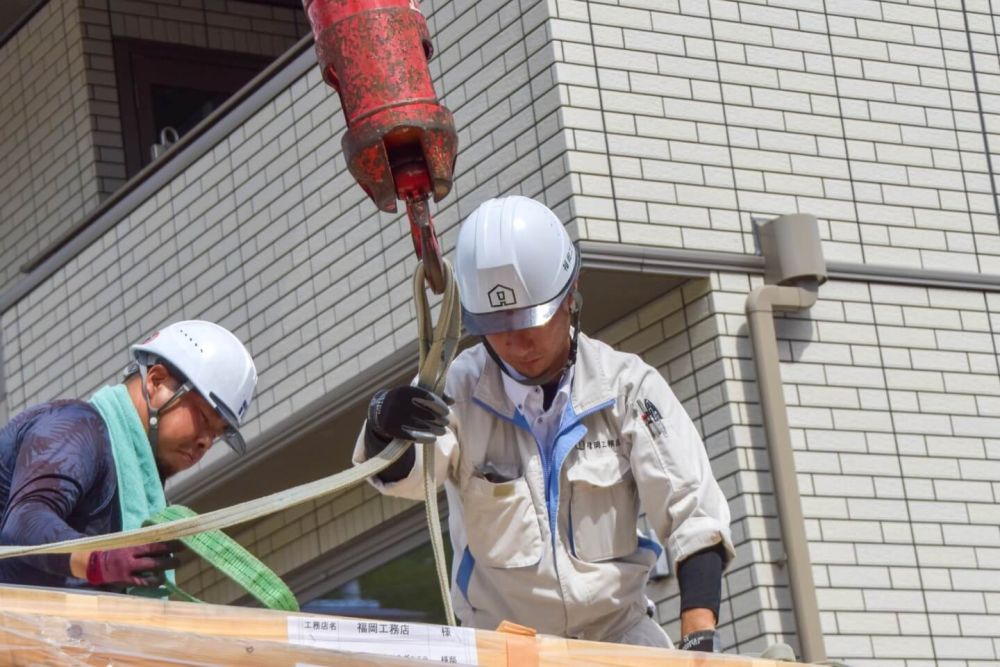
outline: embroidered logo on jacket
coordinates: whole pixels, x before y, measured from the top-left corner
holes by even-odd
[[[648,399],[638,399],[635,404],[636,410],[640,413],[641,418],[654,438],[666,435],[666,429],[663,423],[661,414],[656,406]]]
[[[620,439],[615,438],[613,439],[588,441],[581,441],[575,446],[579,450],[610,449],[615,449],[619,448],[621,443]]]

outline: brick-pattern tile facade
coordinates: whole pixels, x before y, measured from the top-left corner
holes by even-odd
[[[0,84],[5,92],[0,107],[0,151],[5,156],[0,166],[0,219],[4,229],[0,245],[0,289],[10,288],[23,264],[31,260],[89,214],[126,181],[118,91],[114,70],[113,39],[128,38],[274,57],[284,52],[309,30],[302,10],[230,0],[131,0],[122,3],[106,0],[51,0],[5,45],[0,46]]]
[[[555,70],[567,134],[567,163],[575,193],[574,208],[583,238],[753,253],[752,220],[799,210],[815,213],[823,222],[824,251],[828,259],[915,267],[1000,272],[1000,226],[990,166],[1000,141],[1000,111],[995,102],[1000,82],[993,16],[987,2],[938,2],[929,7],[883,0],[788,0],[767,4],[721,0],[626,1],[616,2],[555,0],[550,29],[558,60]]]
[[[777,318],[779,351],[810,550],[829,655],[870,665],[957,661],[983,665],[1000,658],[996,645],[997,588],[988,582],[1000,578],[1000,438],[1000,372],[997,353],[998,295],[980,292],[830,281],[820,288],[820,301],[807,312]],[[692,281],[599,333],[605,341],[641,355],[662,371],[702,432],[714,471],[730,501],[738,559],[725,578],[721,629],[726,647],[749,655],[778,640],[796,644],[767,454],[744,309],[747,293],[762,282],[758,276],[717,272],[709,281]],[[649,587],[668,629],[676,637],[676,583],[671,579]]]
[[[780,0],[767,4],[713,0],[531,1],[442,0],[423,3],[437,52],[431,69],[458,126],[461,148],[453,193],[433,211],[446,250],[453,248],[458,222],[486,197],[513,192],[543,198],[579,238],[650,246],[753,253],[753,218],[797,211],[817,214],[828,260],[959,270],[1000,274],[995,192],[1000,83],[993,10],[984,0],[910,5],[882,0]],[[261,371],[261,389],[246,431],[251,439],[413,341],[412,251],[403,217],[377,212],[346,172],[338,139],[344,128],[335,97],[313,68],[2,316],[4,380],[9,413],[55,396],[84,396],[118,375],[128,345],[165,322],[191,316],[216,320],[247,341]],[[828,653],[857,665],[983,665],[1000,660],[995,621],[1000,615],[1000,469],[1000,388],[997,377],[1000,294],[831,280],[812,310],[778,319],[779,346],[804,510]],[[775,640],[796,641],[743,304],[759,275],[717,273],[671,291],[600,332],[609,343],[640,354],[664,373],[702,431],[717,476],[730,500],[739,559],[725,579],[722,630],[726,649],[752,654]],[[364,487],[238,531],[237,536],[283,574],[299,568],[405,509]],[[75,18],[51,15],[55,1],[33,20],[58,32],[86,20],[76,48],[82,54],[102,41],[99,8],[86,2]],[[223,602],[236,593],[216,576],[193,565],[182,573],[194,591]],[[649,587],[661,620],[676,639],[676,582],[668,578]],[[41,241],[6,246],[13,223],[3,210],[4,252],[22,256]],[[49,233],[64,217],[48,210],[31,225],[33,234]],[[68,154],[83,174],[97,171],[89,148]],[[137,8],[122,30],[157,30]],[[31,53],[44,33],[27,32],[19,49]],[[2,191],[22,203],[25,188],[3,180]],[[1,139],[29,131],[19,119]],[[230,455],[215,447],[205,464]],[[46,194],[46,205],[75,207]],[[12,76],[8,59],[2,59],[0,77]]]
[[[1000,380],[998,375],[996,293],[830,281],[821,287],[819,301],[811,310],[777,319],[779,351],[807,533],[828,653],[854,664],[985,664],[1000,658],[995,641],[995,589],[1000,551],[1000,455]],[[764,541],[751,566],[760,573],[751,592],[767,610],[790,610],[773,501],[744,312],[747,276],[720,274],[713,278],[712,307],[720,329],[717,343],[726,362],[725,402],[734,418],[732,440],[743,463],[739,469],[758,494],[746,518],[751,538]],[[794,627],[786,615],[759,629],[780,637]],[[733,598],[737,644],[753,638],[742,634]],[[762,282],[750,277],[750,287]]]
[[[99,200],[90,116],[82,29],[79,9],[74,2],[49,2],[0,49],[0,128],[0,222],[3,232],[0,236],[0,287],[7,288],[18,275],[21,266],[42,248],[53,242],[87,211],[95,208]]]
[[[297,9],[231,0],[132,0],[124,4],[110,0],[84,0],[80,15],[84,25],[84,51],[87,56],[88,76],[91,93],[91,115],[94,120],[100,194],[104,197],[118,189],[125,181],[125,161],[122,146],[121,127],[112,40],[123,38],[271,57],[276,57],[290,48],[300,37],[309,32],[308,22],[303,12]]]

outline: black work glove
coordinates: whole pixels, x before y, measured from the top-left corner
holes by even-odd
[[[162,585],[165,581],[165,571],[179,568],[180,560],[175,554],[183,548],[181,542],[157,543],[93,552],[89,556],[86,571],[87,582],[93,585],[103,585],[108,584],[143,587],[154,587]]]
[[[683,638],[678,648],[682,650],[706,652],[719,652],[719,638],[716,630],[702,630],[690,633]]]
[[[425,389],[409,385],[376,392],[371,399],[368,411],[368,425],[372,432],[387,443],[394,438],[425,443],[432,443],[436,437],[444,434],[448,419],[450,399],[444,399]]]
[[[406,386],[377,391],[370,402],[364,440],[366,458],[370,459],[385,449],[394,437],[431,443],[437,435],[442,435],[447,422],[448,408],[453,402],[449,397],[440,398],[431,392],[415,386]],[[396,482],[408,476],[415,464],[415,453],[411,444],[401,457],[376,476],[383,482],[388,483]]]

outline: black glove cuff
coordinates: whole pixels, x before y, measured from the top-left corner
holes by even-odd
[[[714,630],[700,630],[689,634],[682,638],[679,649],[691,651],[710,652],[720,652],[720,647],[719,634]]]
[[[365,423],[364,438],[364,442],[366,459],[369,459],[377,455],[387,447],[391,443],[392,439],[390,436],[384,435],[378,432],[369,420]]]
[[[367,412],[367,425],[371,432],[377,435],[380,441],[384,441],[383,446],[375,451],[376,453],[385,447],[392,440],[392,436],[381,431],[377,426],[381,409],[384,402],[388,394],[388,390],[382,389],[375,392],[370,400]],[[367,451],[367,441],[366,443],[366,453]]]

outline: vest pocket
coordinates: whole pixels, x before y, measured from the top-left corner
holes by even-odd
[[[469,548],[477,563],[499,568],[517,568],[536,564],[541,559],[543,543],[536,510],[532,501],[530,490],[524,477],[500,483],[492,483],[482,478],[473,476],[468,479],[462,493],[464,520]]]
[[[583,561],[596,562],[624,557],[634,552],[638,545],[637,529],[638,509],[638,494],[628,461],[618,456],[611,456],[589,461],[578,462],[567,470],[567,478],[570,484],[570,517],[573,534],[574,555]]]

